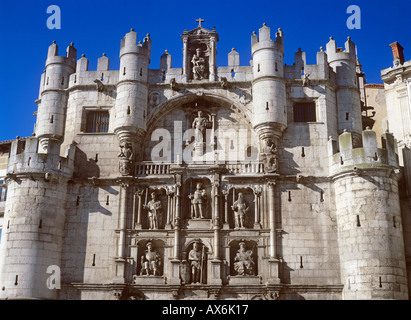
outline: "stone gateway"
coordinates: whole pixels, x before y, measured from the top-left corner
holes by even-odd
[[[11,146],[6,181],[8,192],[0,254],[0,299],[345,299],[408,299],[407,272],[399,194],[399,167],[394,136],[387,132],[377,138],[375,131],[363,127],[355,45],[349,38],[340,49],[333,38],[316,55],[316,64],[307,64],[305,52],[297,50],[294,65],[283,64],[285,36],[281,28],[274,32],[265,24],[250,36],[252,59],[249,65],[240,65],[239,53],[233,49],[228,53],[226,66],[216,65],[218,35],[215,28],[206,29],[200,18],[198,28],[181,33],[183,56],[182,68],[174,68],[168,50],[161,56],[159,69],[150,69],[152,39],[149,34],[140,39],[132,28],[121,41],[119,48],[120,70],[109,70],[109,59],[105,54],[98,60],[96,70],[89,70],[89,62],[85,55],[78,58],[74,43],[68,46],[65,55],[60,55],[56,42],[49,46],[44,72],[41,76],[35,135],[24,140],[16,139]],[[47,287],[48,269],[51,265],[60,267],[61,288],[52,290]],[[163,314],[194,314],[195,310],[178,309],[170,304]],[[376,142],[382,138],[382,149]]]

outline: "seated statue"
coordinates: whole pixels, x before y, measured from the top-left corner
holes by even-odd
[[[193,56],[191,61],[193,65],[192,71],[193,73],[193,78],[196,80],[200,80],[205,78],[206,77],[206,73],[205,60],[201,55],[201,49],[197,47],[196,52]]]
[[[160,255],[152,248],[152,243],[148,242],[146,246],[148,248],[145,251],[144,255],[141,256],[141,263],[142,267],[140,273],[140,275],[151,275],[156,276],[160,275],[160,271],[159,270],[161,263]]]
[[[239,245],[240,247],[236,254],[234,258],[234,269],[237,275],[254,275],[254,268],[255,262],[254,264],[253,254],[252,250],[246,250],[245,243],[240,241]]]

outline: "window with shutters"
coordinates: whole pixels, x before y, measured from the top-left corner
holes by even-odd
[[[317,121],[316,112],[316,107],[315,102],[298,102],[294,104],[294,122],[315,122]]]
[[[87,114],[86,125],[85,132],[90,133],[103,133],[108,132],[109,126],[109,111],[105,110],[103,111],[88,111]]]

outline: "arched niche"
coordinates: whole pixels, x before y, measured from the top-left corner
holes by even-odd
[[[211,156],[207,158],[214,162],[214,155],[216,150],[223,162],[233,159],[232,152],[239,154],[237,158],[252,161],[258,160],[258,139],[252,127],[250,115],[250,110],[238,103],[220,95],[212,95],[206,94],[200,97],[193,94],[186,95],[171,99],[155,108],[147,119],[147,130],[144,138],[143,149],[143,160],[150,162],[177,163],[177,153],[184,164],[194,160],[188,156],[194,147],[194,134],[193,121],[197,111],[202,111],[210,122],[207,129],[209,138],[205,142],[205,152]],[[215,134],[219,137],[218,142],[214,138]]]
[[[168,204],[166,191],[164,187],[150,186],[149,188],[148,186],[144,189],[144,193],[142,197],[142,202],[141,213],[142,211],[141,221],[142,229],[151,229],[151,226],[149,216],[149,210],[148,205],[152,198],[152,194],[155,193],[157,202],[158,200],[161,204],[161,212],[162,213],[158,212],[157,217],[157,229],[164,229],[167,221],[167,206]]]
[[[257,241],[252,240],[237,239],[239,240],[233,240],[229,243],[230,253],[230,276],[251,276],[257,276],[258,272]]]
[[[183,252],[182,253],[182,260],[186,265],[185,269],[187,273],[182,275],[183,282],[187,283],[198,284],[206,284],[208,278],[207,274],[209,257],[212,252],[210,243],[206,240],[202,239],[190,239],[185,243]],[[196,255],[191,253],[193,251],[197,252],[198,257],[200,257],[200,261],[197,261],[194,259]],[[193,269],[197,269],[196,271]]]
[[[164,253],[165,241],[158,239],[145,239],[137,242],[137,251],[136,266],[135,275],[140,276],[144,276],[148,275],[155,276],[163,276],[164,272]],[[144,269],[144,264],[147,260],[146,254],[148,249],[149,242],[151,245],[151,251],[157,253],[159,257],[159,263],[157,267],[158,272],[154,275],[151,271],[151,274],[147,274]],[[151,270],[152,272],[152,267]]]
[[[193,202],[193,197],[199,183],[200,185],[200,190],[205,190],[205,195],[202,199],[203,205],[202,203],[204,219],[208,220],[212,218],[212,187],[210,179],[203,177],[188,177],[184,182],[182,190],[183,199],[183,204],[181,214],[184,221],[192,219],[201,219],[201,217],[195,217],[195,210]]]
[[[228,213],[227,215],[229,228],[238,230],[247,229],[253,229],[255,222],[255,198],[253,190],[249,187],[239,186],[231,186],[229,190],[227,198],[228,204]],[[233,211],[234,204],[239,198],[239,194],[243,194],[243,201],[246,205],[248,209],[244,215],[244,219],[243,228],[235,221],[241,217],[239,217],[239,208],[237,205]]]

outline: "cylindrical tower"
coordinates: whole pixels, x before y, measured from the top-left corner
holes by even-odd
[[[8,198],[6,202],[4,218],[6,222],[0,247],[0,299],[57,299],[61,283],[61,260],[64,236],[65,214],[65,204],[67,196],[67,184],[72,175],[74,164],[74,148],[70,147],[67,157],[59,157],[59,141],[52,140],[48,141],[46,154],[37,152],[39,142],[37,138],[30,138],[24,141],[17,140],[12,143],[7,172],[7,178]]]
[[[150,60],[151,48],[151,41],[148,33],[143,42],[136,43],[137,37],[137,33],[132,29],[121,41],[120,58],[120,69],[119,80],[117,84],[117,93],[115,109],[115,118],[114,131],[118,138],[121,145],[127,143],[131,144],[135,151],[140,141],[146,129],[147,101],[148,101],[148,68]]]
[[[395,171],[399,168],[392,160],[394,153],[394,139],[387,133],[384,138],[386,149],[378,149],[375,132],[368,130],[362,131],[363,148],[353,148],[352,133],[346,132],[339,136],[340,152],[333,155],[332,166],[332,175],[335,191],[335,205],[337,222],[341,275],[341,280],[344,285],[343,294],[343,299],[349,300],[380,299],[408,299],[405,255],[398,186],[398,177]]]
[[[352,133],[353,139],[354,147],[359,147],[361,143],[362,122],[360,92],[358,88],[356,67],[357,61],[355,44],[351,41],[349,36],[345,44],[345,50],[336,47],[336,42],[331,37],[326,46],[326,51],[329,64],[335,73],[336,93],[337,116],[338,134],[340,134],[346,130]]]
[[[41,152],[47,150],[48,140],[62,141],[64,134],[65,123],[67,104],[67,96],[65,89],[68,87],[70,74],[74,73],[76,69],[76,60],[77,52],[72,43],[68,46],[66,56],[58,56],[58,46],[55,42],[49,47],[45,71],[42,77],[36,127],[36,135],[40,140]]]
[[[278,30],[275,41],[271,40],[270,29],[265,23],[259,31],[259,37],[254,33],[252,37],[253,72],[254,78],[252,84],[253,108],[253,125],[259,138],[261,143],[268,140],[272,140],[276,144],[287,124],[286,95],[286,86],[284,76],[283,60],[284,54],[283,34],[281,29]]]

